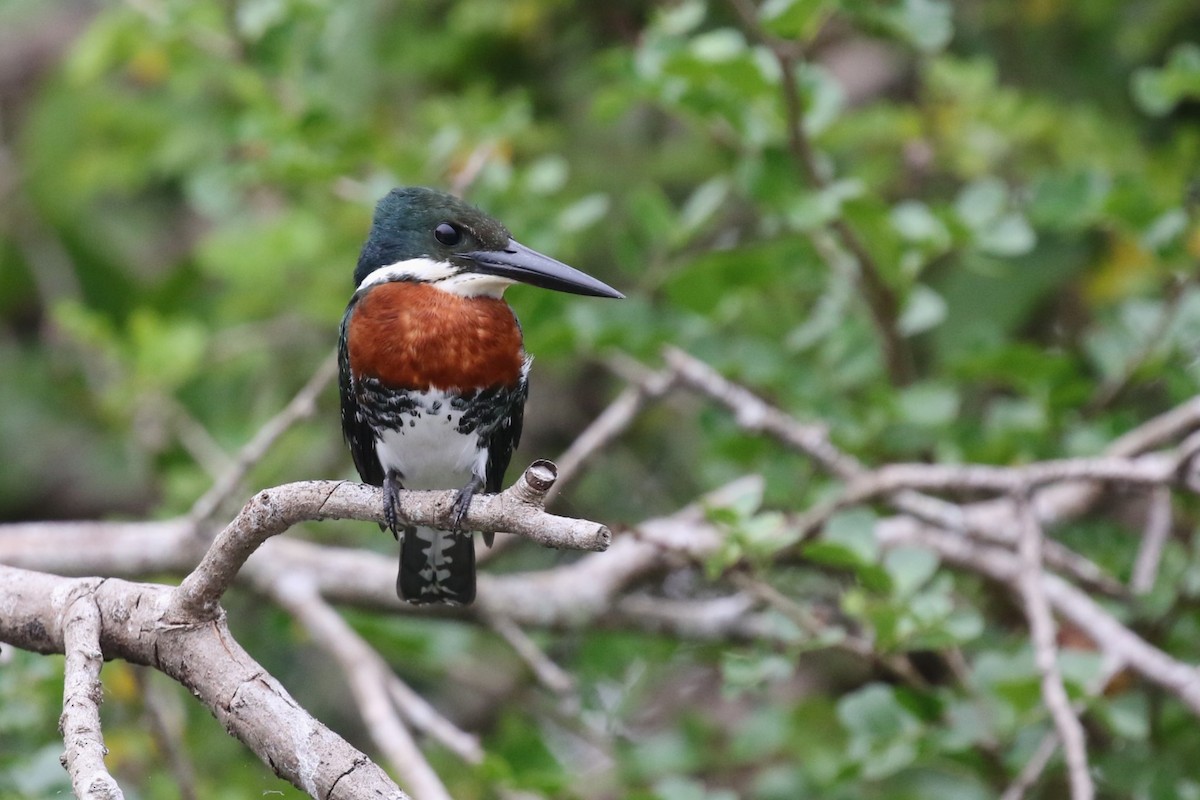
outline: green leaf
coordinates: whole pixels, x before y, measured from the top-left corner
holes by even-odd
[[[944,49],[953,36],[954,31],[951,5],[943,0],[902,0],[901,2],[878,12],[880,21],[896,35],[907,41],[920,51],[932,54]]]
[[[867,509],[853,509],[835,514],[826,525],[820,541],[828,545],[838,546],[851,553],[856,561],[863,564],[874,564],[877,560],[879,551],[878,542],[875,536],[875,528],[878,518],[875,513]]]
[[[716,176],[700,184],[689,196],[679,214],[676,236],[679,244],[685,243],[723,207],[728,199],[731,187],[729,179],[724,176]]]
[[[608,212],[610,205],[609,196],[603,193],[594,193],[585,196],[563,209],[558,216],[558,226],[561,231],[570,233],[586,229],[600,221]]]
[[[829,71],[820,65],[805,62],[797,67],[797,77],[799,86],[804,95],[805,109],[804,126],[809,135],[813,137],[821,136],[838,118],[845,105],[845,94],[841,84]]]
[[[775,36],[803,41],[809,40],[819,31],[831,12],[832,0],[768,0],[761,5],[759,16],[764,28]]]
[[[908,547],[891,549],[884,557],[883,564],[891,578],[894,596],[901,600],[912,595],[915,591],[925,584],[936,571],[940,563],[938,557],[928,549]]]
[[[1003,212],[1008,201],[1008,190],[1002,180],[989,176],[970,183],[961,190],[954,204],[955,211],[964,224],[973,229],[978,230],[994,222]]]
[[[991,255],[1006,257],[1016,257],[1030,252],[1036,244],[1036,234],[1024,216],[1015,212],[1009,212],[978,231],[975,241],[980,250]]]
[[[1034,186],[1028,209],[1029,216],[1035,225],[1063,229],[1077,229],[1093,223],[1102,214],[1104,203],[1111,190],[1111,178],[1101,170],[1089,169],[1065,174],[1056,172],[1043,175]]]
[[[841,180],[821,189],[798,192],[788,211],[788,221],[795,231],[811,231],[828,224],[842,215],[842,207],[845,202],[861,196],[864,190],[863,184],[855,180]]]
[[[930,287],[923,284],[916,284],[910,292],[898,323],[898,327],[904,336],[914,336],[937,327],[944,321],[948,313],[947,304],[941,295]]]
[[[1152,116],[1166,116],[1182,101],[1200,99],[1200,45],[1189,42],[1178,45],[1172,50],[1164,67],[1159,69],[1145,67],[1135,71],[1131,79],[1131,89],[1135,101],[1141,109]]]
[[[747,45],[744,35],[739,31],[733,28],[721,28],[698,35],[691,40],[690,51],[694,58],[701,62],[712,64],[717,64],[729,62],[737,58],[745,52]]]
[[[904,200],[894,206],[889,217],[892,226],[904,239],[916,243],[928,244],[932,247],[940,249],[949,245],[951,240],[950,232],[946,226],[929,208],[925,203],[917,200]]]
[[[687,34],[699,27],[706,17],[706,4],[701,0],[686,0],[680,3],[656,7],[655,27],[667,34],[678,36]]]
[[[917,756],[916,739],[922,728],[920,721],[898,701],[893,688],[876,682],[847,695],[837,705],[837,716],[842,725],[851,735],[848,752],[858,763],[863,777],[870,779],[884,778],[910,765]]]

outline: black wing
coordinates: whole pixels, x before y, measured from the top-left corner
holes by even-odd
[[[343,434],[358,472],[365,483],[377,486],[383,485],[384,473],[376,453],[374,432],[366,420],[360,407],[349,362],[348,345],[348,322],[356,304],[352,301],[345,314],[341,324],[338,351],[339,373],[339,389],[341,405],[341,419]]]
[[[518,385],[508,393],[506,407],[497,424],[490,434],[485,444],[488,450],[488,458],[486,473],[485,492],[496,493],[502,491],[505,472],[515,449],[519,444],[522,432],[524,409],[528,396],[528,384],[526,375],[522,374]]]

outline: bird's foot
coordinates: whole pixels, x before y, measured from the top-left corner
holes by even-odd
[[[401,521],[398,513],[399,493],[402,488],[399,477],[394,471],[387,471],[383,485],[384,517],[386,526],[398,540],[401,527]]]
[[[477,476],[473,476],[470,482],[458,491],[452,504],[450,518],[451,530],[457,532],[462,530],[462,525],[474,496],[483,486],[483,480]]]

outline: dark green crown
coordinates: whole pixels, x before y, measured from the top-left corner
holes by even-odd
[[[355,286],[359,285],[375,269],[409,259],[423,257],[438,261],[460,261],[454,257],[465,253],[504,249],[511,238],[508,230],[498,221],[471,205],[448,193],[425,187],[400,187],[393,190],[378,202],[369,235],[360,255],[355,273]]]

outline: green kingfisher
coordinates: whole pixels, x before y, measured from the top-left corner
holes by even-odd
[[[475,492],[500,492],[506,468],[521,436],[531,358],[525,352],[520,324],[502,296],[507,287],[518,282],[569,293],[619,299],[624,295],[599,280],[518,243],[501,223],[454,196],[431,188],[395,188],[377,204],[370,232],[354,271],[355,289],[341,323],[338,351],[342,430],[357,470],[366,483],[384,487],[384,521],[401,543],[397,595],[411,603],[471,604],[475,595],[475,560],[472,534],[460,528]],[[457,489],[447,532],[402,524],[397,512],[399,489]]]

